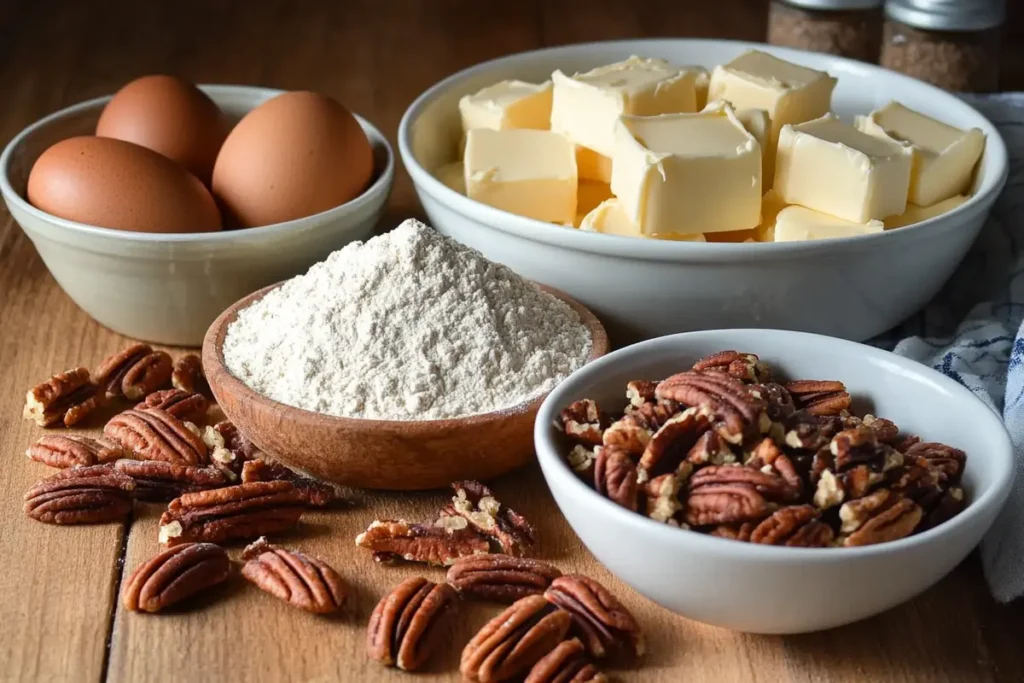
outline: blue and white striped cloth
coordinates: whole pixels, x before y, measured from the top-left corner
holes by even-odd
[[[1003,135],[1009,152],[1010,164],[1008,183],[973,248],[942,291],[924,310],[897,328],[871,342],[928,365],[960,382],[1002,415],[1014,444],[1017,459],[1016,480],[1005,508],[980,547],[984,568],[993,597],[1005,603],[1024,594],[1024,326],[1024,134],[1024,93],[964,98],[988,117]]]

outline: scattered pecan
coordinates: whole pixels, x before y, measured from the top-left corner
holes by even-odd
[[[524,683],[607,683],[608,679],[596,666],[587,659],[585,649],[581,641],[576,637],[562,642],[535,664],[526,677]]]
[[[963,451],[944,444],[932,442],[921,442],[911,445],[904,453],[909,458],[922,458],[926,460],[928,467],[939,474],[943,482],[953,485],[959,484],[966,461],[966,455]]]
[[[668,419],[649,440],[639,461],[637,468],[640,481],[674,471],[697,443],[702,434],[710,428],[710,422],[706,416],[694,408],[690,408]]]
[[[245,463],[254,460],[263,458],[264,454],[250,441],[229,421],[222,421],[211,427],[206,427],[203,432],[202,439],[209,451],[211,463],[223,471],[234,480],[240,479]]]
[[[632,511],[638,511],[638,489],[637,468],[633,461],[625,451],[615,447],[605,446],[596,448],[596,456],[594,472],[594,479],[595,489],[598,493],[607,497],[614,502]]]
[[[770,381],[770,371],[766,365],[761,363],[757,355],[743,353],[732,350],[726,350],[711,355],[696,361],[691,370],[695,372],[707,372],[722,373],[748,383],[758,383]]]
[[[570,452],[567,457],[568,464],[579,477],[588,484],[592,485],[594,480],[595,454],[595,449],[587,447],[581,444],[576,444]]]
[[[167,384],[172,375],[172,359],[166,352],[153,350],[148,344],[136,343],[105,359],[100,365],[95,374],[95,382],[104,388],[107,398],[125,397],[131,400],[138,400]]]
[[[186,543],[163,551],[137,567],[128,578],[122,593],[123,606],[128,610],[155,613],[224,581],[229,577],[232,563],[222,547],[209,543]]]
[[[881,489],[862,498],[844,503],[839,512],[841,537],[845,546],[860,546],[881,543],[899,539],[909,535],[915,530],[922,518],[923,510],[913,501],[887,489]]]
[[[602,415],[596,401],[585,399],[573,403],[561,411],[559,418],[559,426],[570,439],[579,443],[593,446],[602,444],[603,423]]]
[[[645,380],[634,380],[627,383],[626,396],[631,406],[639,407],[647,403],[655,403],[657,400],[655,393],[658,382]]]
[[[174,362],[171,377],[172,387],[188,393],[203,393],[208,390],[205,374],[200,356],[196,354],[186,354]]]
[[[685,479],[672,473],[658,476],[641,484],[646,516],[655,521],[678,525],[677,517],[683,507],[680,498],[680,491]]]
[[[104,402],[98,386],[90,381],[89,370],[80,367],[61,373],[38,385],[27,392],[23,414],[24,418],[33,420],[40,426],[49,427],[62,423],[69,428],[83,420]]]
[[[366,530],[355,538],[356,545],[374,551],[375,560],[381,561],[404,560],[410,562],[420,562],[438,566],[450,566],[459,558],[490,553],[489,539],[474,528],[462,517],[443,517],[432,524],[415,524],[400,520],[375,520]]]
[[[472,481],[462,481],[451,484],[456,494],[452,497],[452,503],[441,510],[442,517],[460,517],[465,519],[470,526],[485,536],[493,539],[503,553],[515,556],[522,556],[535,544],[535,536],[533,528],[523,516],[497,500],[492,491],[480,482]]]
[[[110,522],[123,519],[132,509],[132,497],[135,485],[132,479],[119,472],[110,464],[65,469],[38,482],[24,494],[24,511],[30,517],[40,522],[62,525]]]
[[[287,467],[278,463],[273,463],[262,460],[252,460],[244,463],[241,474],[241,482],[246,483],[264,481],[288,481],[293,484],[306,504],[313,507],[327,507],[339,499],[339,494],[337,488],[331,484],[308,477],[303,476]]]
[[[795,505],[781,508],[757,525],[750,533],[749,540],[754,543],[800,547],[827,547],[835,537],[832,528],[825,523],[819,520],[820,512],[811,505]]]
[[[686,458],[688,462],[696,466],[711,465],[724,465],[736,462],[736,457],[729,445],[716,431],[709,430],[704,432],[688,452]]]
[[[187,392],[176,388],[155,391],[147,396],[144,401],[135,406],[136,410],[160,409],[181,420],[196,423],[204,422],[209,405],[207,398],[201,394]]]
[[[471,639],[462,652],[460,670],[465,679],[479,683],[495,683],[520,678],[563,640],[573,620],[568,612],[555,607],[542,596],[533,595],[518,600],[489,622]]]
[[[183,421],[156,407],[144,411],[131,409],[118,414],[109,421],[104,429],[104,434],[137,459],[165,461],[177,464],[200,465],[209,463],[208,450],[194,425]]]
[[[170,545],[193,541],[202,541],[216,543],[234,539],[252,538],[285,530],[295,525],[305,509],[299,494],[291,483],[276,481],[251,483],[216,489],[186,493],[172,501],[160,519],[160,542]]]
[[[557,568],[538,560],[499,554],[489,554],[463,558],[452,564],[447,573],[447,581],[461,596],[505,603],[511,603],[523,597],[542,594],[556,577],[562,576]]]
[[[439,625],[457,606],[457,594],[448,584],[435,584],[420,576],[404,580],[377,604],[370,617],[367,634],[367,648],[369,656],[387,666],[396,666],[405,671],[413,671],[421,667],[433,653],[441,633]]]
[[[272,545],[263,537],[246,547],[241,558],[246,561],[242,569],[242,576],[266,592],[298,608],[315,613],[329,613],[339,611],[347,594],[345,582],[334,569],[318,558],[296,551]]]
[[[836,381],[799,380],[786,383],[785,387],[798,407],[813,415],[838,415],[849,408],[851,404],[851,397],[843,383]]]
[[[687,406],[696,407],[713,418],[715,428],[727,442],[735,444],[743,443],[746,439],[766,432],[771,425],[766,413],[767,403],[752,387],[729,375],[720,373],[683,372],[670,377],[659,384],[656,393],[658,398],[672,400]]]
[[[227,486],[230,482],[223,472],[210,466],[203,467],[183,465],[161,461],[151,461],[123,459],[113,463],[116,469],[135,480],[135,497],[139,500],[151,502],[168,502],[184,493],[212,489]]]
[[[27,449],[26,455],[31,459],[49,466],[61,469],[78,466],[89,466],[114,461],[124,456],[122,449],[116,444],[102,437],[92,437],[77,435],[62,435],[50,434],[42,437]]]
[[[578,575],[565,575],[554,580],[544,595],[549,602],[567,611],[572,617],[574,632],[581,640],[590,654],[596,658],[617,654],[639,656],[644,653],[645,645],[639,625],[631,614],[610,591],[593,579]]]

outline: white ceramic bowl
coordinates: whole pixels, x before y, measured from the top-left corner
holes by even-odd
[[[156,234],[119,231],[64,220],[34,208],[24,198],[29,171],[38,156],[54,142],[77,135],[93,134],[100,112],[111,97],[102,97],[75,105],[41,119],[13,138],[0,157],[0,190],[11,214],[32,241],[55,279],[77,304],[100,323],[120,333],[142,340],[174,345],[199,346],[210,323],[229,305],[258,289],[300,273],[349,242],[369,237],[389,197],[394,175],[393,152],[383,135],[368,121],[358,118],[375,151],[375,180],[357,199],[313,216],[263,227],[198,234]],[[234,120],[283,91],[256,87],[212,85],[200,87]]]
[[[398,139],[400,154],[433,227],[481,251],[489,258],[506,264],[524,276],[564,291],[594,311],[617,343],[697,329],[755,327],[803,330],[858,340],[868,339],[905,319],[929,300],[952,273],[972,243],[1007,177],[1007,154],[998,132],[982,115],[957,97],[922,82],[858,61],[756,44],[714,40],[668,39],[594,43],[539,50],[490,61],[459,72],[430,88],[412,103],[401,121]],[[654,241],[584,232],[529,219],[478,203],[446,187],[431,172],[455,158],[460,128],[456,102],[463,95],[505,78],[544,81],[556,67],[570,73],[621,60],[633,54],[710,67],[728,61],[749,48],[763,49],[789,60],[827,71],[839,79],[832,106],[843,117],[866,113],[892,99],[959,127],[978,127],[988,135],[973,198],[949,214],[920,224],[882,234],[807,243],[725,244]]]
[[[583,543],[614,573],[650,599],[686,617],[735,630],[760,633],[799,633],[835,627],[874,615],[918,595],[954,568],[982,538],[1006,500],[1014,474],[1011,442],[998,416],[961,385],[920,363],[852,342],[805,333],[746,329],[687,333],[664,337],[624,348],[582,367],[554,390],[541,406],[535,426],[535,445],[545,478],[560,509]],[[612,503],[586,486],[564,462],[565,443],[553,423],[560,410],[573,401],[589,396],[612,410],[625,404],[624,386],[631,379],[658,379],[688,368],[695,359],[726,348],[756,353],[777,370],[793,378],[836,379],[845,382],[859,409],[889,418],[907,432],[963,449],[968,457],[963,483],[970,503],[960,515],[932,530],[893,542],[857,548],[787,548],[732,541],[663,525]]]

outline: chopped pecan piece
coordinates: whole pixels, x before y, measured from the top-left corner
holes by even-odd
[[[264,458],[264,454],[250,441],[229,421],[222,421],[211,427],[206,427],[202,434],[202,439],[209,451],[211,463],[223,471],[234,480],[240,479],[245,463],[251,461]]]
[[[139,500],[151,502],[168,502],[184,493],[212,489],[226,486],[231,483],[222,471],[212,467],[202,467],[183,465],[161,461],[150,461],[123,459],[113,463],[116,469],[135,480],[135,497]]]
[[[769,382],[753,386],[752,391],[754,395],[766,400],[766,414],[773,423],[788,424],[797,414],[798,410],[791,395],[784,386],[773,382]]]
[[[365,532],[358,535],[355,540],[356,545],[374,551],[374,557],[379,561],[404,560],[410,562],[420,562],[438,566],[449,566],[462,557],[490,553],[489,539],[474,528],[462,517],[443,517],[433,524],[415,524],[400,520],[379,520],[372,522]]]
[[[252,538],[285,530],[295,525],[306,508],[292,483],[276,481],[251,483],[216,489],[186,493],[172,501],[160,519],[160,542],[170,546],[192,541],[219,543],[227,540]]]
[[[639,407],[647,403],[655,403],[657,400],[655,393],[658,383],[657,381],[639,380],[634,380],[627,383],[626,396],[631,406]]]
[[[105,359],[100,365],[95,374],[95,382],[104,388],[107,397],[111,398],[124,396],[130,400],[139,400],[165,385],[170,380],[172,372],[172,359],[166,352],[153,350],[148,344],[136,343]]]
[[[340,498],[337,488],[331,484],[308,477],[303,476],[287,467],[278,463],[273,463],[262,460],[251,460],[243,464],[240,480],[244,483],[263,481],[288,481],[293,484],[306,504],[315,507],[325,507],[330,505]]]
[[[606,446],[597,448],[594,475],[595,490],[616,503],[630,510],[637,511],[638,507],[638,489],[637,468],[633,461],[625,451],[614,447]]]
[[[479,683],[494,683],[513,680],[525,675],[535,664],[561,642],[570,628],[573,619],[566,611],[556,608],[543,597],[535,595],[523,598],[510,605],[506,610],[486,624],[466,645],[461,656],[460,671],[467,680]]]
[[[938,500],[931,502],[929,509],[919,525],[918,530],[926,530],[948,521],[963,511],[966,505],[966,500],[963,489],[955,486],[943,492]]]
[[[602,415],[596,402],[590,399],[583,399],[573,403],[561,411],[559,418],[559,426],[570,439],[579,443],[593,446],[602,444],[602,435],[604,427]]]
[[[472,481],[461,481],[452,484],[455,494],[450,505],[443,508],[441,512],[442,516],[465,518],[470,526],[485,536],[493,539],[503,553],[515,556],[522,556],[534,545],[535,537],[533,528],[523,516],[497,500],[491,490],[480,482]]]
[[[684,479],[672,473],[667,473],[647,481],[641,485],[645,507],[645,513],[650,519],[663,523],[678,525],[677,517],[683,506],[680,499],[680,492]]]
[[[751,452],[750,458],[744,463],[749,467],[755,468],[767,473],[775,473],[782,477],[791,488],[795,491],[794,498],[801,497],[803,490],[803,480],[792,461],[772,439],[765,437]]]
[[[689,451],[686,457],[687,461],[695,466],[732,464],[736,462],[736,456],[726,441],[716,431],[705,431]]]
[[[577,575],[565,575],[554,580],[544,595],[549,602],[567,611],[572,617],[574,632],[581,640],[590,654],[596,658],[617,654],[639,656],[644,653],[645,645],[639,625],[631,613],[603,585],[588,577]]]
[[[194,424],[182,421],[162,410],[155,408],[143,411],[137,410],[127,410],[117,415],[108,422],[104,429],[104,434],[137,459],[162,461],[187,465],[202,465],[209,462],[208,451]]]
[[[587,659],[585,649],[581,641],[577,638],[572,638],[561,643],[535,664],[525,679],[524,683],[607,683],[608,679],[596,666]]]
[[[370,617],[367,634],[367,648],[369,656],[387,666],[396,666],[405,671],[413,671],[421,667],[430,657],[436,648],[441,631],[439,625],[457,606],[457,594],[448,584],[436,584],[421,577],[413,577],[402,582],[378,603]]]
[[[98,386],[90,381],[89,370],[80,367],[59,374],[29,390],[26,396],[26,402],[23,413],[24,418],[33,420],[40,426],[49,427],[62,423],[68,427],[76,425],[104,403]]]
[[[30,517],[40,522],[62,525],[98,523],[122,520],[131,510],[135,485],[132,479],[119,472],[109,464],[66,469],[38,482],[24,494],[24,511]]]
[[[344,580],[333,568],[318,558],[296,551],[272,545],[263,537],[246,547],[241,558],[246,561],[242,569],[242,576],[266,592],[294,606],[307,611],[320,614],[335,612],[340,609],[345,599],[347,590]]]
[[[526,596],[543,594],[552,581],[562,575],[558,569],[538,560],[499,554],[490,554],[463,558],[452,564],[447,573],[447,581],[461,596],[505,603],[511,603]]]
[[[643,481],[675,470],[696,444],[701,435],[710,428],[710,420],[696,409],[690,408],[668,419],[649,440],[637,466],[639,480]]]
[[[660,383],[656,391],[658,398],[672,400],[687,406],[698,408],[714,420],[714,427],[727,442],[737,444],[766,432],[771,425],[766,413],[767,402],[750,386],[727,374],[715,373],[684,372],[672,376]]]
[[[568,464],[577,475],[585,482],[589,485],[593,485],[594,477],[594,469],[596,456],[595,449],[587,447],[581,444],[576,444],[570,452],[567,457]]]
[[[122,449],[116,444],[102,437],[92,437],[77,435],[62,435],[50,434],[42,437],[26,450],[26,455],[31,459],[49,466],[61,469],[78,466],[89,466],[114,461],[124,456]]]
[[[770,381],[770,371],[766,365],[761,363],[757,355],[743,353],[732,350],[725,350],[699,360],[692,366],[692,371],[722,373],[748,383],[758,383]]]
[[[207,398],[201,394],[187,392],[177,389],[166,389],[156,391],[148,395],[144,401],[135,406],[136,410],[160,409],[181,420],[196,423],[204,422],[209,405]]]
[[[858,546],[881,543],[899,539],[911,534],[922,519],[923,511],[918,505],[909,499],[886,489],[881,489],[862,498],[844,503],[839,512],[841,537],[845,546]]]
[[[884,443],[892,445],[897,443],[899,435],[899,428],[891,421],[887,419],[868,414],[862,418],[861,423],[873,430],[878,441]]]
[[[208,390],[205,374],[200,356],[196,354],[186,354],[174,362],[171,377],[172,387],[187,393],[203,393]]]
[[[939,474],[943,482],[952,485],[959,484],[966,461],[966,455],[963,451],[944,444],[932,442],[921,442],[911,445],[904,453],[909,458],[922,458],[926,460],[928,467]]]
[[[795,505],[781,508],[757,525],[750,533],[749,540],[754,543],[800,547],[827,547],[834,538],[833,529],[819,519],[820,513],[812,505]]]
[[[851,397],[843,383],[836,381],[798,380],[786,383],[785,387],[793,398],[797,406],[813,415],[838,415],[849,408],[851,404]]]
[[[835,459],[834,464],[837,472],[847,471],[859,465],[866,465],[872,472],[885,472],[902,464],[903,455],[890,446],[879,441],[877,432],[870,427],[862,425],[838,433],[831,441],[830,450]]]
[[[612,423],[603,433],[602,440],[604,447],[620,450],[635,458],[639,458],[643,453],[656,429],[643,413],[638,410],[627,413],[618,420]]]
[[[128,610],[155,613],[224,581],[229,577],[232,563],[222,547],[208,543],[186,543],[163,551],[137,567],[128,579],[122,593],[123,606]]]

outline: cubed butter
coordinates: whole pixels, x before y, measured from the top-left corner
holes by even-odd
[[[576,215],[577,193],[577,176],[574,146],[565,136],[549,131],[525,129],[509,129],[498,131],[482,128],[468,131],[464,162],[467,196],[480,202],[523,216],[572,226]]]
[[[579,226],[581,230],[621,236],[638,237],[643,237],[681,241],[705,241],[703,234],[680,234],[674,233],[658,235],[643,235],[637,226],[629,218],[623,209],[620,201],[616,197],[604,201],[584,216]]]
[[[762,199],[761,212],[761,222],[755,230],[755,240],[761,242],[771,242],[775,241],[775,228],[777,217],[779,212],[786,208],[786,204],[782,201],[774,190],[768,190],[764,195]]]
[[[913,165],[908,197],[908,202],[921,206],[930,206],[949,198],[968,192],[975,167],[984,149],[985,137],[981,130],[975,128],[966,131],[943,123],[906,107],[896,102],[891,102],[868,115],[857,119],[857,126],[861,131],[874,136],[910,145],[913,150]]]
[[[748,109],[736,110],[736,116],[750,134],[758,141],[762,151],[762,182],[764,186],[764,179],[772,176],[774,159],[765,154],[765,150],[771,147],[770,133],[771,121],[766,110],[760,109]]]
[[[459,101],[459,109],[464,132],[476,128],[484,128],[500,130],[526,128],[531,129],[549,129],[550,125],[552,102],[552,84],[549,80],[541,84],[534,84],[516,80],[506,80],[484,88],[473,94],[463,96]]]
[[[612,162],[609,157],[581,145],[576,145],[576,156],[578,175],[582,179],[600,182],[607,184],[611,182],[611,170]]]
[[[918,223],[946,213],[967,201],[968,195],[958,195],[944,200],[930,206],[920,206],[908,203],[906,210],[903,214],[886,218],[884,222],[886,230]]]
[[[444,165],[438,168],[435,174],[438,179],[448,187],[462,194],[466,193],[464,166],[462,161],[456,161]]]
[[[895,142],[868,135],[830,114],[808,122],[783,127],[778,143],[774,189],[785,204],[797,204],[857,223],[865,223],[903,213],[906,207],[913,155],[910,149]]]
[[[611,187],[629,218],[643,234],[678,233],[691,234],[751,229],[760,222],[761,186],[761,158],[759,145],[738,120],[731,107],[724,103],[699,113],[650,116],[622,116],[617,125]]]
[[[884,228],[882,221],[873,220],[863,223],[852,222],[800,206],[788,206],[780,211],[776,217],[774,231],[774,242],[785,242],[829,239],[862,235],[882,232]]]
[[[577,214],[584,214],[588,213],[604,201],[613,197],[609,184],[596,181],[580,179],[578,182],[577,195]]]
[[[553,74],[553,99],[551,115],[551,129],[564,134],[576,143],[611,158],[613,150],[615,122],[621,114],[628,114],[649,116],[665,113],[696,111],[695,82],[699,71],[674,66],[661,59],[647,59],[633,56],[625,61],[601,67],[569,77],[557,69]]]
[[[699,111],[705,108],[709,100],[710,72],[703,67],[697,66],[682,67],[688,69],[695,71],[695,80],[696,110]]]

